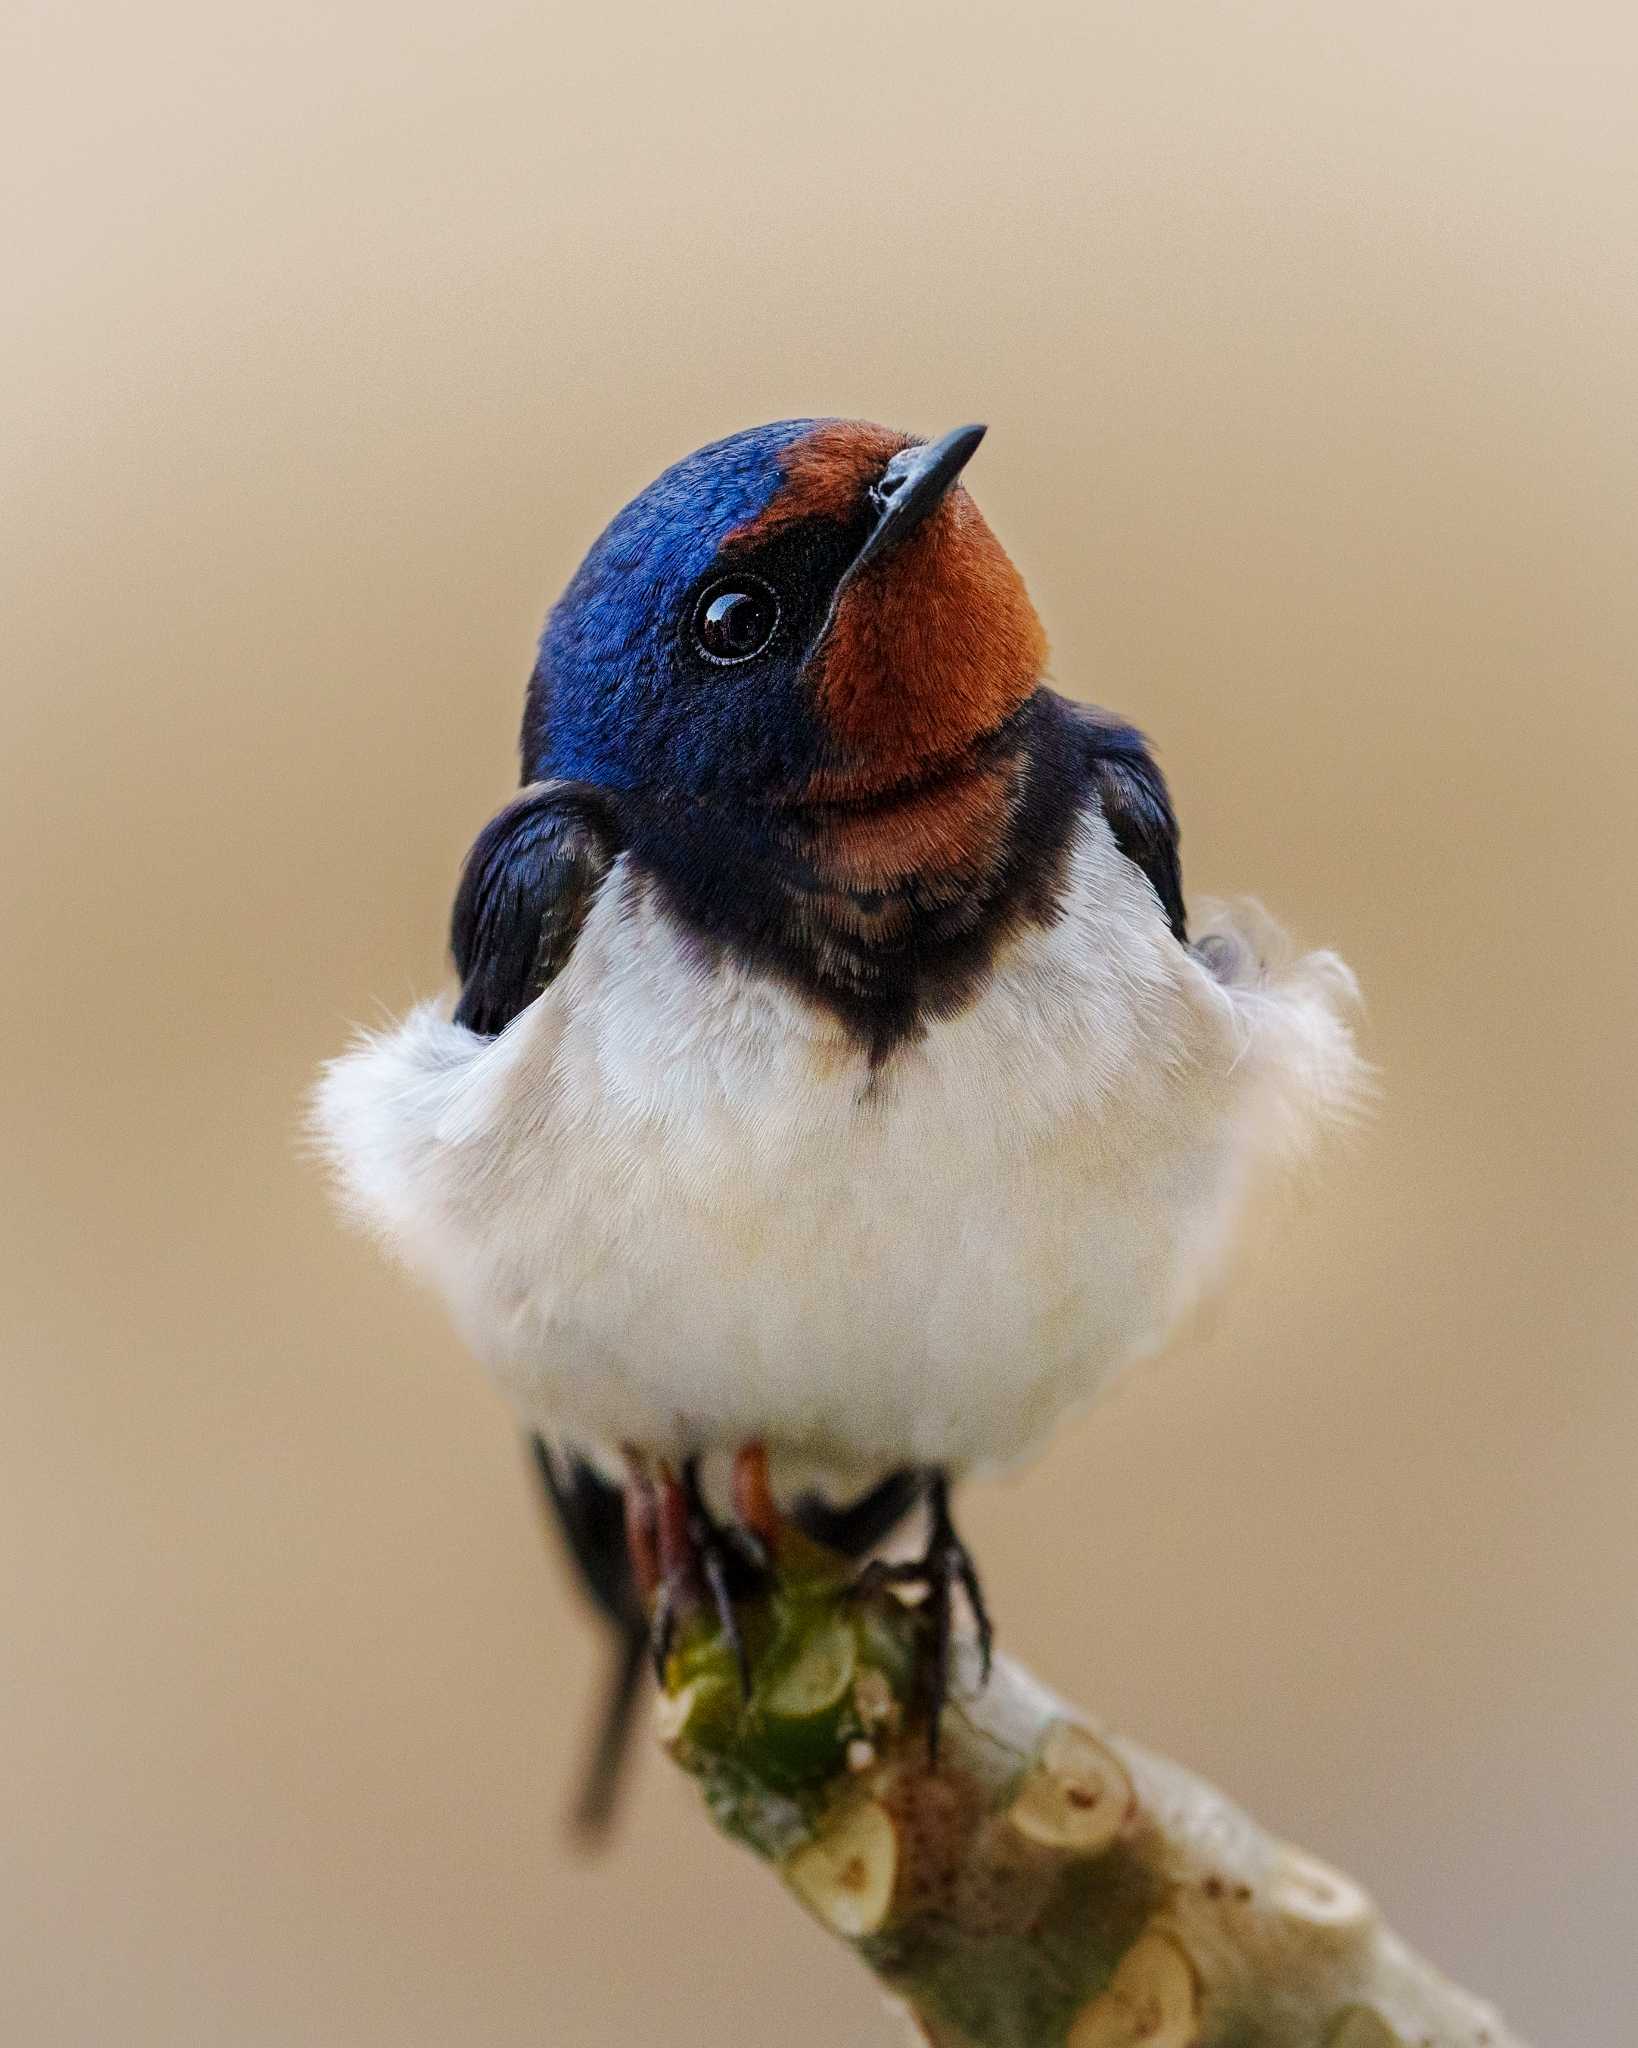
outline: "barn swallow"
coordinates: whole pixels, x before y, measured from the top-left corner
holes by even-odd
[[[320,1082],[315,1119],[349,1206],[438,1294],[515,1405],[587,1589],[622,1641],[614,1689],[582,1819],[606,1816],[651,1622],[706,1587],[728,1629],[756,1548],[715,1517],[710,1460],[770,1458],[773,1489],[811,1533],[861,1559],[921,1500],[929,1510],[925,1553],[883,1571],[924,1587],[935,1639],[929,1718],[935,1742],[955,1599],[964,1593],[986,1651],[990,1632],[975,1571],[950,1517],[952,1481],[1021,1458],[1062,1415],[1158,1344],[1215,1279],[1249,1189],[1345,1111],[1357,1087],[1347,970],[1328,952],[1295,957],[1258,912],[1218,909],[1190,935],[1168,787],[1138,730],[1047,687],[1045,636],[1021,577],[960,481],[985,432],[967,425],[928,443],[857,420],[793,420],[732,435],[681,460],[614,517],[550,614],[526,697],[520,791],[477,836],[458,887],[451,932],[459,992],[354,1045]]]

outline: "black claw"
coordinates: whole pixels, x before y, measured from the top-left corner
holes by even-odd
[[[931,1590],[929,1603],[932,1638],[927,1664],[924,1704],[927,1718],[927,1750],[929,1765],[936,1766],[939,1756],[942,1716],[949,1699],[951,1650],[953,1634],[953,1605],[950,1574],[940,1568]]]
[[[701,1545],[700,1555],[702,1567],[720,1628],[733,1656],[739,1680],[742,1699],[748,1701],[751,1693],[751,1674],[748,1654],[739,1625],[729,1584],[724,1554],[719,1548]]]
[[[958,1581],[967,1599],[973,1617],[980,1658],[981,1683],[987,1683],[993,1664],[994,1630],[973,1558],[956,1530],[950,1513],[948,1481],[938,1474],[930,1490],[932,1520],[929,1550],[937,1554],[946,1586]]]
[[[774,1567],[773,1555],[764,1539],[752,1530],[733,1524],[725,1532],[732,1552],[737,1552],[744,1581],[741,1591],[751,1586],[759,1586],[772,1576]]]
[[[669,1585],[662,1583],[656,1592],[650,1635],[650,1648],[656,1678],[663,1689],[666,1682],[666,1669],[676,1635],[677,1621],[676,1603]]]
[[[994,1631],[975,1566],[969,1552],[952,1533],[954,1574],[964,1591],[974,1622],[980,1659],[981,1683],[988,1683],[993,1663]]]
[[[980,1660],[981,1684],[988,1681],[992,1665],[994,1634],[975,1564],[955,1528],[950,1514],[948,1481],[942,1473],[934,1473],[927,1488],[930,1522],[927,1545],[920,1559],[898,1562],[870,1561],[854,1581],[855,1596],[866,1597],[889,1585],[912,1586],[925,1591],[926,1653],[916,1681],[919,1699],[926,1717],[929,1762],[937,1763],[943,1710],[948,1705],[954,1626],[954,1591],[959,1584],[972,1612]]]
[[[764,1547],[752,1533],[716,1522],[703,1495],[697,1457],[684,1463],[681,1479],[688,1510],[690,1540],[724,1638],[734,1659],[743,1699],[749,1700],[752,1688],[750,1661],[734,1603],[765,1580],[770,1566]]]

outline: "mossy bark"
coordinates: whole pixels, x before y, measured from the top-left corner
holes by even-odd
[[[870,1967],[933,2048],[1519,2048],[1493,2011],[1442,1978],[1384,1927],[1370,1901],[1351,1881],[1269,1834],[1198,1777],[1092,1725],[1005,1658],[981,1688],[972,1651],[962,1653],[935,1764],[916,1693],[924,1620],[890,1592],[854,1599],[841,1563],[786,1531],[771,1589],[739,1612],[752,1658],[752,1696],[743,1700],[734,1661],[713,1622],[697,1614],[670,1658],[661,1733],[675,1760],[698,1779],[717,1824],[774,1866],[795,1896]]]

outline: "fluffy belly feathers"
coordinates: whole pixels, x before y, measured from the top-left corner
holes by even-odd
[[[1015,1458],[1068,1407],[1155,1345],[1216,1275],[1248,1184],[1262,1164],[1297,1153],[1356,1093],[1345,968],[1323,953],[1282,963],[1276,935],[1245,913],[1220,919],[1196,957],[1171,939],[1152,893],[1094,816],[1082,827],[1058,920],[1015,941],[979,998],[874,1071],[838,1025],[772,984],[701,956],[629,870],[613,871],[561,978],[496,1040],[475,1038],[430,1004],[332,1064],[317,1095],[316,1123],[351,1208],[436,1288],[527,1424],[609,1452],[623,1442],[673,1454],[766,1437],[784,1464],[862,1480],[905,1460],[961,1467]]]

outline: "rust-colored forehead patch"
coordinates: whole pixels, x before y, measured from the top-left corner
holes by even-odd
[[[865,421],[837,420],[823,422],[785,451],[780,461],[784,480],[762,512],[728,537],[738,543],[766,540],[791,524],[820,517],[846,521],[856,512],[864,492],[877,479],[893,456],[914,443],[913,436]]]

